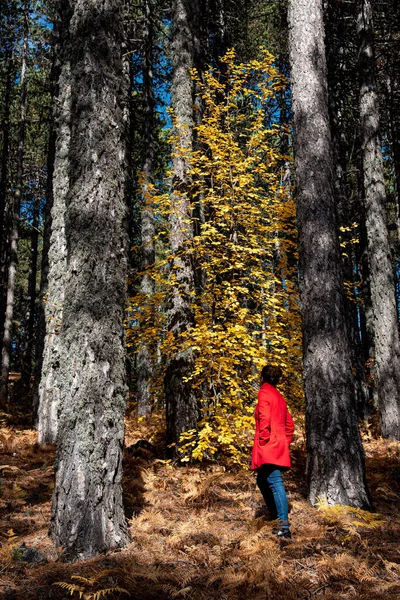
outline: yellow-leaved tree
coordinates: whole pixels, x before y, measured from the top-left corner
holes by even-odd
[[[287,182],[287,163],[291,157],[282,155],[283,139],[291,134],[288,125],[280,122],[278,97],[282,96],[288,82],[274,67],[274,57],[262,48],[259,59],[245,64],[237,64],[233,49],[222,58],[222,73],[210,68],[200,79],[194,70],[193,74],[203,110],[201,121],[195,128],[196,150],[190,154],[190,182],[186,190],[192,206],[192,220],[184,225],[194,231],[184,250],[192,259],[196,275],[196,290],[193,298],[194,326],[176,338],[166,331],[165,308],[170,286],[180,286],[170,265],[166,231],[159,225],[158,242],[158,258],[150,273],[156,283],[156,292],[149,297],[139,293],[131,298],[128,321],[128,342],[137,350],[144,341],[153,351],[158,368],[152,381],[155,403],[163,401],[163,367],[169,354],[178,348],[194,351],[194,368],[191,376],[197,395],[201,416],[197,430],[188,431],[181,437],[182,460],[222,453],[233,462],[247,465],[253,426],[253,415],[261,367],[266,363],[282,365],[285,375],[283,390],[289,403],[299,406],[302,401],[301,366],[301,328],[298,302],[295,207],[290,186]],[[145,201],[152,204],[159,224],[166,223],[171,207],[168,194],[151,189]],[[175,129],[172,147],[179,153],[182,126]]]

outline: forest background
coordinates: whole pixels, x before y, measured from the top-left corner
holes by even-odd
[[[365,511],[381,501],[391,520],[397,482],[400,429],[400,213],[399,8],[396,2],[312,2],[311,21],[302,10],[307,3],[241,1],[109,3],[107,15],[93,2],[5,2],[1,14],[1,169],[0,192],[1,236],[2,442],[6,456],[15,442],[9,427],[27,428],[21,439],[32,443],[31,424],[37,426],[41,451],[52,459],[50,444],[57,442],[58,468],[52,507],[52,538],[70,558],[86,558],[128,542],[120,489],[125,400],[129,391],[126,421],[133,457],[161,470],[158,479],[166,481],[169,468],[188,468],[184,503],[195,503],[212,489],[219,469],[238,474],[227,485],[246,495],[248,461],[260,368],[266,363],[282,365],[285,375],[281,390],[296,418],[298,463],[292,482],[333,523],[348,526],[351,544],[360,535],[353,518],[366,527],[382,527],[382,522]],[[365,448],[374,461],[374,477],[382,471],[393,478],[392,485],[366,483],[360,424]],[[105,481],[102,494],[111,529],[98,536],[96,477]],[[136,470],[129,482],[133,514],[140,520],[138,490],[145,490]],[[5,536],[7,565],[19,562],[14,529]],[[368,550],[355,580],[377,579]],[[385,565],[386,592],[397,589],[396,568]],[[64,481],[73,480],[91,508],[86,512]],[[28,502],[16,483],[11,513]],[[253,537],[249,547],[263,542],[264,528],[253,523]],[[98,578],[83,584],[88,597],[101,587]],[[359,513],[330,512],[329,505],[350,506]],[[283,589],[275,568],[270,568],[272,589]],[[174,594],[186,588],[180,575],[167,593]],[[251,585],[265,597],[265,581],[257,576]],[[147,492],[157,486],[147,471]],[[312,593],[326,585],[316,578]],[[207,468],[215,475],[204,484]],[[232,594],[248,584],[239,581]],[[126,354],[120,331],[125,328]],[[91,59],[82,68],[84,52]],[[392,554],[384,559],[395,565]]]

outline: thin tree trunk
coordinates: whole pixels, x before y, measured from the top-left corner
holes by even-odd
[[[337,12],[333,15],[329,15],[327,40],[329,40],[328,63],[328,99],[330,118],[334,168],[335,202],[338,225],[343,229],[337,233],[346,245],[341,254],[344,278],[346,282],[352,286],[351,294],[354,296],[350,298],[348,292],[344,295],[345,317],[348,338],[350,342],[349,346],[354,377],[356,408],[360,417],[364,418],[368,417],[368,407],[369,401],[363,362],[362,358],[361,341],[359,335],[357,305],[355,300],[354,281],[354,256],[351,243],[352,236],[351,225],[352,221],[350,213],[351,209],[347,193],[345,166],[346,144],[346,139],[343,134],[343,125],[341,111],[340,87],[335,79],[340,73],[335,59],[342,54],[342,47],[333,44],[334,40],[332,33],[332,19],[337,19]],[[343,44],[343,37],[339,35],[339,44]],[[343,32],[339,28],[339,33]]]
[[[71,128],[71,85],[70,62],[69,25],[71,17],[71,8],[69,0],[63,0],[59,3],[55,24],[56,70],[59,74],[58,91],[54,108],[55,118],[55,139],[50,139],[54,146],[54,162],[52,177],[48,183],[52,188],[47,190],[47,201],[51,203],[50,222],[46,225],[51,228],[49,246],[47,250],[48,268],[43,271],[42,288],[44,303],[44,315],[46,331],[42,356],[42,366],[38,397],[38,443],[51,443],[57,441],[58,417],[61,393],[60,371],[62,359],[60,355],[60,334],[62,325],[67,261],[67,246],[65,234],[65,206],[69,185],[69,163]],[[49,151],[53,150],[50,146]]]
[[[6,270],[7,257],[6,244],[7,237],[6,233],[5,214],[8,180],[9,138],[10,140],[10,113],[13,65],[12,47],[7,47],[5,57],[7,68],[6,84],[4,100],[4,109],[2,123],[2,150],[0,180],[0,340],[3,340],[6,300],[7,283]]]
[[[194,14],[198,14],[193,3],[188,0],[174,0],[172,16],[173,28],[172,57],[173,72],[172,79],[172,104],[179,133],[179,147],[174,149],[172,163],[173,177],[171,197],[170,240],[173,257],[172,272],[177,279],[170,296],[168,308],[168,328],[174,337],[176,348],[167,363],[165,380],[166,418],[166,440],[172,456],[178,456],[179,437],[184,431],[196,428],[198,419],[197,402],[189,379],[193,366],[193,352],[189,349],[183,352],[180,348],[180,336],[193,325],[194,316],[191,307],[194,290],[194,279],[193,268],[188,256],[183,254],[193,235],[191,220],[192,212],[191,201],[187,194],[188,171],[188,160],[193,142],[193,97],[194,91],[190,71],[194,64],[194,25],[192,18]]]
[[[379,113],[375,74],[374,40],[372,16],[372,8],[370,0],[359,0],[357,26],[359,41],[360,114],[365,198],[365,208],[370,274],[371,295],[374,323],[375,356],[376,364],[375,375],[381,433],[386,438],[400,440],[400,347],[394,283],[387,227],[387,217],[385,208],[386,198],[381,144],[379,130]]]
[[[356,249],[356,258],[359,276],[361,281],[360,292],[361,296],[360,309],[360,317],[361,347],[366,377],[368,392],[369,404],[367,408],[367,417],[371,411],[372,406],[377,406],[376,389],[374,375],[374,358],[375,354],[374,337],[374,322],[371,301],[370,276],[365,218],[365,196],[363,176],[361,149],[361,143],[358,135],[356,141],[357,186],[357,209],[356,211],[359,215],[360,241]]]
[[[151,0],[144,0],[143,9],[145,19],[142,69],[143,77],[143,166],[142,183],[141,240],[142,244],[141,267],[142,272],[154,264],[155,256],[154,240],[155,230],[154,212],[151,187],[153,182],[155,149],[155,121],[154,116],[155,104],[153,86],[153,54],[154,32],[152,20],[154,18]],[[151,380],[154,369],[153,360],[151,356],[151,349],[147,343],[143,342],[140,347],[137,359],[137,390],[138,416],[148,416],[151,411],[152,400],[151,393]],[[150,274],[144,273],[141,282],[141,293],[147,296],[153,296],[156,284]]]
[[[49,256],[49,252],[52,228],[51,213],[53,206],[53,180],[56,144],[56,128],[55,124],[56,110],[56,99],[58,103],[58,82],[60,74],[60,26],[59,22],[61,15],[57,15],[53,27],[53,47],[52,66],[50,76],[52,107],[49,129],[47,156],[47,175],[45,195],[45,203],[43,219],[44,223],[43,230],[43,241],[41,261],[41,274],[37,322],[35,352],[35,362],[33,388],[32,414],[34,423],[39,425],[39,387],[41,378],[46,334],[46,324],[45,309],[48,296]]]
[[[390,120],[391,120],[392,148],[393,158],[395,177],[395,189],[397,205],[397,215],[400,215],[400,125],[398,121],[400,121],[400,116],[397,114],[395,114],[395,108],[391,106]]]
[[[392,254],[395,258],[394,265],[394,275],[395,295],[397,315],[399,326],[400,324],[400,275],[399,271],[400,263],[400,116],[398,113],[395,101],[396,77],[393,73],[394,68],[393,66],[392,71],[388,78],[388,95],[387,99],[389,107],[389,137],[392,153],[392,160],[394,172],[394,187],[395,218],[394,216],[396,233],[392,242]]]
[[[127,394],[123,321],[126,295],[127,209],[125,198],[127,107],[129,83],[127,62],[124,57],[123,1],[115,0],[100,3],[95,0],[73,0],[70,27],[71,102],[71,135],[69,147],[69,188],[66,201],[65,228],[68,253],[60,353],[61,400],[57,444],[56,478],[53,499],[51,532],[55,545],[64,547],[65,555],[71,559],[85,559],[109,549],[124,546],[127,540],[127,528],[123,509],[121,484],[124,435],[124,418]]]
[[[314,504],[318,497],[326,497],[330,504],[338,503],[361,507],[370,506],[365,479],[364,458],[357,421],[349,346],[346,332],[340,250],[336,230],[332,149],[328,111],[326,66],[322,4],[321,0],[291,0],[289,4],[290,54],[294,123],[295,173],[296,177],[301,287],[301,303],[303,319],[303,340],[306,413],[308,499]]]
[[[36,292],[37,267],[38,261],[39,223],[40,204],[39,201],[40,185],[38,176],[36,193],[39,197],[34,198],[33,216],[32,220],[30,258],[30,262],[28,280],[28,303],[26,319],[25,336],[25,351],[23,359],[22,378],[22,382],[27,394],[30,394],[30,386],[33,367],[32,361],[34,349],[35,328],[36,306],[37,293]]]
[[[23,180],[24,142],[25,138],[26,104],[27,93],[26,84],[26,62],[28,42],[28,30],[29,4],[25,5],[24,26],[24,35],[22,53],[20,80],[20,110],[18,136],[17,163],[17,169],[13,208],[13,214],[10,238],[10,256],[8,268],[7,295],[3,336],[0,393],[0,403],[6,402],[10,365],[10,357],[14,308],[15,281],[16,275],[20,212],[20,208]]]

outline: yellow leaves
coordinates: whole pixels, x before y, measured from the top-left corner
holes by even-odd
[[[199,149],[189,152],[186,142],[187,127],[173,118],[171,141],[174,155],[189,164],[187,184],[179,192],[175,190],[172,203],[170,194],[151,192],[151,198],[161,224],[173,217],[188,239],[177,256],[165,245],[168,235],[166,227],[159,236],[158,259],[147,273],[155,281],[156,291],[151,295],[136,294],[132,299],[129,311],[128,343],[137,350],[147,347],[157,367],[151,384],[155,401],[163,402],[163,380],[167,359],[176,353],[189,352],[193,358],[193,368],[190,379],[202,411],[202,417],[198,431],[185,432],[180,441],[181,459],[188,461],[221,452],[232,461],[245,466],[253,433],[253,412],[260,368],[268,361],[285,366],[289,403],[302,403],[300,318],[297,293],[295,205],[291,189],[285,182],[287,163],[292,158],[280,153],[281,137],[289,135],[289,127],[275,122],[277,92],[283,90],[287,83],[274,67],[274,57],[267,51],[261,48],[259,59],[237,65],[233,49],[221,59],[226,67],[223,78],[214,70],[207,71],[201,82],[196,71],[192,72],[204,109],[201,123],[194,128]],[[173,295],[176,299],[188,293],[176,267],[179,260],[190,260],[200,281],[190,298],[194,324],[179,335],[168,330],[166,316],[168,299]],[[192,217],[188,222],[185,210],[189,204],[193,210]]]

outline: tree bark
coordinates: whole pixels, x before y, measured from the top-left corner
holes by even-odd
[[[360,291],[361,295],[360,318],[361,346],[362,355],[366,374],[366,380],[368,392],[368,406],[366,406],[366,414],[362,417],[367,418],[371,416],[373,406],[377,406],[376,389],[374,377],[374,358],[375,354],[374,337],[374,322],[371,302],[370,273],[368,257],[368,248],[366,227],[365,220],[365,196],[362,165],[361,146],[359,136],[357,136],[356,143],[357,187],[357,212],[359,215],[360,239],[356,252],[356,257],[358,274],[361,282]]]
[[[60,353],[60,371],[61,393],[55,485],[53,499],[51,533],[56,546],[62,546],[68,559],[85,559],[109,549],[124,546],[127,540],[127,529],[123,510],[121,481],[126,395],[125,353],[123,323],[126,291],[127,211],[125,195],[127,108],[129,84],[127,62],[124,58],[123,4],[121,0],[73,0],[70,28],[71,112],[71,135],[69,147],[69,188],[66,201],[65,226],[68,253]]]
[[[328,108],[326,63],[322,6],[321,0],[291,0],[289,4],[290,54],[294,122],[295,178],[296,176],[301,289],[301,304],[303,320],[303,340],[306,413],[308,499],[314,504],[318,497],[326,497],[330,504],[340,503],[360,507],[370,506],[365,479],[364,458],[357,421],[350,355],[344,316],[344,296],[339,243],[336,232],[336,227],[333,173],[333,159]]]
[[[28,32],[29,4],[26,4],[24,18],[24,35],[22,51],[20,82],[20,109],[18,133],[17,164],[16,182],[15,187],[13,205],[13,213],[10,237],[10,255],[8,267],[7,294],[3,336],[1,370],[0,393],[0,403],[4,403],[7,399],[10,364],[10,356],[12,336],[12,328],[14,309],[14,300],[19,231],[20,209],[23,181],[24,143],[25,139],[26,111],[27,90],[26,85],[26,63],[28,43]]]
[[[55,139],[50,141],[54,144],[54,163],[51,184],[52,190],[48,190],[47,201],[51,202],[50,221],[47,225],[51,230],[47,253],[48,267],[43,273],[42,290],[44,305],[45,334],[41,374],[38,397],[38,443],[52,443],[57,441],[58,421],[61,394],[60,371],[62,361],[60,346],[60,334],[62,325],[67,261],[67,246],[65,232],[65,207],[70,178],[69,163],[71,128],[71,85],[69,25],[71,17],[71,5],[69,0],[63,0],[58,3],[55,24],[55,34],[56,70],[59,74],[57,94],[54,107],[55,123]]]
[[[392,243],[392,254],[395,258],[394,278],[396,307],[397,311],[398,322],[400,325],[400,277],[399,268],[400,262],[400,209],[400,116],[397,109],[395,98],[395,91],[397,86],[397,82],[396,78],[397,72],[394,65],[391,70],[392,72],[388,77],[388,95],[387,100],[389,107],[388,124],[394,174],[393,189],[394,187],[394,199],[396,215],[395,217],[396,233],[395,239]]]
[[[347,140],[344,132],[343,113],[343,89],[340,85],[340,80],[343,75],[339,64],[343,59],[343,45],[345,41],[345,32],[343,26],[343,15],[338,13],[338,7],[331,7],[326,20],[328,90],[328,104],[330,117],[334,170],[335,200],[337,222],[339,227],[338,234],[345,246],[341,253],[344,279],[351,288],[352,297],[346,292],[344,296],[345,318],[354,379],[356,404],[358,415],[362,418],[368,416],[369,397],[366,382],[358,323],[358,310],[356,302],[354,285],[355,259],[351,241],[353,234],[351,227],[353,221],[352,212],[348,196],[345,165],[346,159]]]
[[[33,365],[32,361],[34,354],[35,324],[37,295],[36,290],[37,268],[38,262],[39,222],[40,204],[39,200],[40,186],[39,175],[37,181],[37,188],[35,196],[33,200],[33,208],[32,225],[30,234],[31,238],[30,259],[28,282],[28,296],[25,332],[25,349],[21,376],[23,385],[27,395],[30,394],[30,388]]]
[[[172,104],[179,134],[179,147],[174,148],[172,161],[173,179],[171,193],[170,241],[173,257],[172,272],[177,279],[170,296],[168,306],[168,329],[173,335],[178,348],[167,362],[165,381],[166,419],[166,440],[170,455],[177,457],[180,436],[184,431],[196,428],[198,418],[197,403],[190,381],[185,380],[191,375],[193,365],[193,353],[190,349],[183,351],[179,349],[181,335],[193,325],[194,316],[191,307],[194,290],[194,279],[193,268],[188,256],[184,254],[193,235],[191,220],[192,214],[191,202],[186,190],[188,179],[188,161],[193,142],[193,102],[194,86],[189,72],[194,65],[194,28],[193,15],[198,15],[197,4],[186,0],[174,0],[172,13],[173,31],[172,54]]]
[[[55,11],[53,27],[53,46],[52,65],[50,75],[52,106],[49,129],[47,156],[47,174],[45,196],[45,202],[43,218],[43,242],[41,260],[41,272],[37,322],[37,336],[35,348],[35,359],[32,410],[33,422],[39,426],[39,388],[42,372],[46,334],[46,322],[45,309],[48,296],[49,268],[49,253],[52,229],[51,212],[53,208],[53,181],[56,144],[56,106],[59,100],[58,86],[60,74],[61,60],[60,52],[61,16]]]
[[[143,166],[141,192],[142,200],[141,223],[141,242],[142,246],[141,263],[141,270],[144,271],[154,264],[155,256],[154,240],[155,230],[154,211],[153,207],[151,186],[153,182],[155,149],[155,122],[154,115],[155,105],[153,85],[153,54],[154,32],[152,19],[154,18],[151,0],[144,0],[143,7],[145,21],[143,45],[143,63],[142,67],[143,79]],[[142,342],[137,356],[137,390],[138,416],[148,416],[151,412],[152,401],[151,392],[151,379],[154,369],[151,349],[146,342]],[[140,288],[143,295],[150,296],[154,295],[155,285],[154,280],[150,274],[146,273],[142,276]]]
[[[376,363],[375,376],[381,433],[384,437],[400,441],[400,346],[393,274],[387,226],[387,217],[385,208],[386,198],[382,152],[379,130],[379,113],[375,74],[374,39],[371,0],[359,0],[358,9],[357,28],[359,39],[359,65],[361,138],[365,197],[365,208],[372,307],[374,322],[375,357]]]
[[[5,214],[6,202],[8,183],[8,167],[10,136],[10,116],[11,94],[13,75],[13,50],[11,45],[6,50],[5,57],[7,64],[7,71],[2,124],[2,150],[0,180],[0,340],[3,340],[5,313],[7,284],[6,269],[7,258],[6,243],[7,237],[6,233]]]

